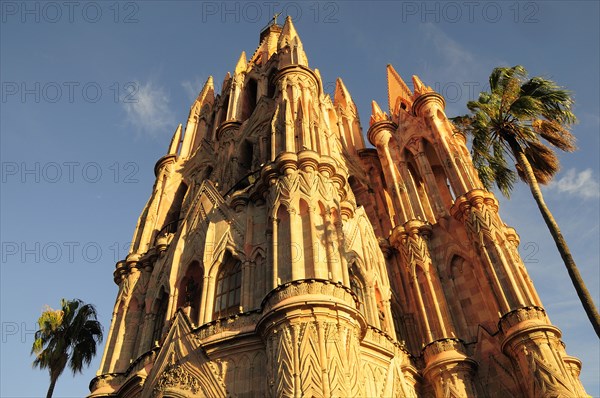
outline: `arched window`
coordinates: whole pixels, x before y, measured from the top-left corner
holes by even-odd
[[[358,309],[365,318],[367,317],[364,296],[364,292],[363,285],[353,268],[350,268],[350,286],[352,291],[354,292],[358,299],[359,303]]]
[[[270,98],[274,98],[276,93],[276,84],[274,80],[274,77],[276,73],[276,69],[274,67],[269,74],[267,96]]]
[[[162,339],[162,333],[166,319],[166,315],[168,306],[168,295],[163,287],[162,287],[158,298],[155,303],[155,318],[153,331],[152,342],[153,345],[156,342],[160,343]]]
[[[433,146],[428,141],[424,141],[425,154],[433,172],[436,184],[444,206],[449,209],[452,206],[455,195],[454,195],[445,170]]]
[[[399,306],[395,301],[392,307],[392,318],[396,335],[397,342],[401,342],[405,340],[404,333],[405,335],[405,329]]]
[[[216,127],[218,128],[219,126],[227,120],[227,116],[229,104],[229,95],[227,95],[224,99],[221,104],[220,114],[218,123]]]
[[[242,106],[243,106],[242,111],[241,120],[245,120],[249,118],[252,114],[256,106],[257,101],[257,97],[258,85],[256,79],[250,79],[246,84],[244,91],[245,94],[244,99]]]
[[[195,324],[199,322],[199,311],[202,294],[203,271],[198,262],[194,261],[189,265],[187,270],[179,285],[179,294],[177,307],[184,309],[192,322]]]
[[[386,332],[389,332],[388,321],[386,318],[386,314],[381,293],[379,288],[376,283],[374,287],[375,297],[377,305],[377,309],[380,326],[380,329]]]
[[[232,257],[230,253],[226,253],[225,257],[218,274],[216,282],[214,314],[214,319],[237,313],[239,312],[241,291],[241,262]]]

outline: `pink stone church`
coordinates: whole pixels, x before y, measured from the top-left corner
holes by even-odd
[[[90,383],[91,397],[192,398],[253,397],[433,397],[437,398],[588,397],[579,379],[580,361],[566,353],[559,328],[551,324],[518,252],[519,235],[500,219],[496,197],[484,189],[473,166],[465,138],[446,118],[444,98],[413,75],[411,90],[391,65],[387,67],[389,114],[373,102],[366,147],[355,104],[341,79],[337,80],[334,97],[325,94],[319,71],[310,67],[298,33],[289,17],[282,26],[273,21],[260,34],[260,43],[250,58],[242,53],[232,75],[228,73],[218,94],[210,77],[191,107],[185,128],[178,126],[166,154],[155,165],[156,184],[136,226],[129,255],[117,263],[113,278],[119,289],[99,373]]]

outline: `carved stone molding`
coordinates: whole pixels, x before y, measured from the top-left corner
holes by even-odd
[[[367,133],[367,138],[371,144],[378,147],[387,145],[392,133],[396,131],[398,127],[396,123],[388,120],[381,120],[371,125]]]
[[[351,289],[339,283],[334,283],[328,280],[314,279],[307,279],[290,282],[280,286],[269,293],[262,303],[263,315],[272,310],[278,303],[289,298],[305,295],[324,295],[335,298],[351,307],[358,308],[359,303],[358,299]]]
[[[426,366],[423,372],[424,377],[429,381],[436,392],[436,397],[476,397],[476,390],[473,381],[473,377],[477,368],[477,362],[466,355],[463,343],[458,339],[449,338],[435,341],[424,347],[423,354]]]
[[[163,373],[158,381],[156,386],[153,391],[153,397],[155,397],[161,392],[173,387],[184,391],[188,391],[195,394],[200,392],[200,380],[195,376],[191,374],[180,365],[169,365]]]
[[[550,324],[549,320],[543,308],[535,306],[531,306],[527,307],[522,307],[509,312],[502,316],[499,323],[500,329],[506,333],[512,328],[520,323],[528,321],[534,321],[535,323]]]
[[[428,265],[432,262],[428,246],[428,242],[432,229],[430,225],[420,220],[410,220],[403,225],[395,228],[392,232],[390,239],[391,242],[401,253],[406,265],[413,271],[415,266],[419,265],[426,270]]]
[[[131,363],[125,372],[119,373],[107,373],[96,376],[90,383],[90,390],[93,391],[100,388],[109,386],[113,387],[122,385],[130,376],[135,374],[140,371],[149,364],[155,361],[158,348],[154,348],[139,356],[136,360]]]
[[[414,101],[412,106],[413,114],[416,116],[420,116],[422,113],[422,109],[424,105],[430,102],[436,102],[443,110],[445,107],[445,102],[444,98],[439,93],[433,92],[431,88],[427,87],[423,87],[421,94]],[[419,94],[416,88],[415,90],[415,95]]]
[[[367,331],[363,339],[363,343],[378,347],[387,351],[396,353],[396,355],[401,355],[402,359],[410,358],[408,359],[410,363],[411,356],[406,347],[404,342],[400,343],[394,340],[393,338],[383,331],[369,325],[367,328]]]
[[[318,192],[325,200],[332,200],[339,196],[338,201],[346,198],[347,194],[345,189],[348,178],[346,171],[331,157],[309,150],[303,150],[298,153],[284,152],[278,155],[274,162],[263,166],[261,170],[261,177],[254,187],[253,192],[263,192],[270,207],[274,206],[278,200],[286,202],[298,191],[305,193]]]
[[[176,160],[177,156],[172,154],[167,154],[159,159],[156,163],[154,168],[154,172],[155,176],[158,176],[162,168],[174,164]]]
[[[256,325],[260,317],[260,311],[254,311],[250,312],[247,312],[216,320],[202,326],[194,331],[195,338],[202,341],[217,334],[231,332],[239,333],[241,331],[254,331]]]

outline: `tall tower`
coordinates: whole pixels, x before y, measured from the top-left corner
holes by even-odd
[[[273,22],[260,33],[260,44],[249,60],[243,51],[232,75],[228,73],[217,96],[211,76],[192,106],[185,129],[179,125],[167,152],[155,165],[156,184],[139,220],[128,257],[117,263],[114,277],[119,289],[101,367],[90,387],[92,397],[318,397],[580,397],[586,395],[579,381],[580,361],[566,354],[559,330],[549,322],[517,251],[519,236],[499,218],[497,200],[483,188],[471,163],[464,136],[454,130],[444,114],[444,99],[414,76],[412,92],[390,65],[388,69],[389,116],[374,102],[367,138],[374,147],[366,149],[356,107],[341,78],[337,80],[333,101],[324,91],[319,71],[310,67],[300,39],[289,16],[282,27]]]

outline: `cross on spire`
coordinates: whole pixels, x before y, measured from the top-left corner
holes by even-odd
[[[281,12],[277,13],[276,12],[273,16],[272,24],[275,25],[277,25],[277,19],[280,14],[281,16]]]

